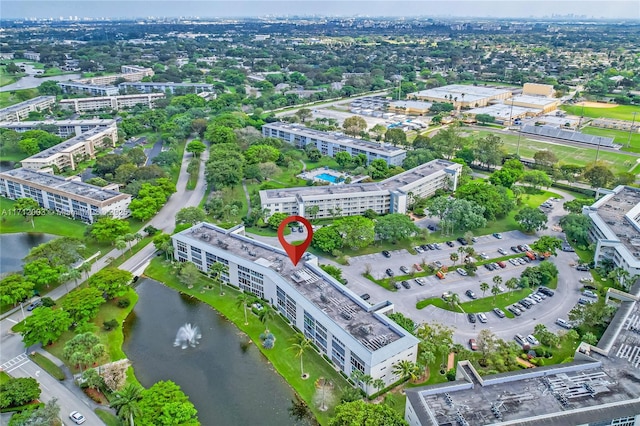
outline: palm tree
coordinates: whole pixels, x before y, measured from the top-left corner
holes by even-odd
[[[517,278],[514,277],[509,279],[505,282],[505,284],[508,289],[513,291],[514,290],[518,288],[519,283]]]
[[[365,375],[362,371],[357,369],[353,369],[351,373],[351,379],[355,382],[358,387],[360,383]]]
[[[376,387],[377,392],[380,392],[386,385],[383,379],[379,378],[377,379],[375,379],[372,384],[375,389]]]
[[[115,248],[118,250],[123,250],[122,255],[124,255],[124,251],[127,247],[127,242],[126,244],[125,240],[118,238],[115,242]]]
[[[462,246],[461,246],[457,249],[458,253],[458,257],[461,258],[465,256],[466,254],[466,247]]]
[[[136,238],[134,234],[132,233],[128,233],[123,236],[124,241],[128,243],[129,252],[131,252],[132,245],[131,242],[133,242]]]
[[[497,286],[499,285],[495,285],[491,288],[491,292],[494,297],[493,296],[493,300],[495,306],[496,296],[501,293],[500,288]]]
[[[248,325],[247,311],[246,309],[247,305],[251,299],[250,295],[244,292],[242,292],[236,296],[236,303],[237,307],[243,307],[244,311],[245,321],[244,325]]]
[[[142,388],[137,385],[129,384],[120,391],[115,393],[115,397],[110,407],[115,408],[119,417],[124,420],[128,420],[130,426],[134,426],[134,418],[140,416],[141,412],[137,402],[142,398]]]
[[[457,293],[453,293],[449,298],[449,303],[452,309],[459,305],[460,300],[460,296]]]
[[[483,298],[485,295],[486,291],[490,289],[490,287],[488,283],[484,282],[483,281],[480,285],[480,289],[483,293]]]
[[[413,362],[406,360],[402,360],[393,365],[392,372],[396,375],[401,377],[402,379],[413,376],[415,368],[415,364]]]
[[[269,331],[267,323],[275,317],[276,313],[274,309],[269,305],[263,305],[263,309],[260,311],[259,318],[262,323],[265,324],[265,334]]]
[[[222,274],[228,272],[228,267],[224,264],[220,262],[214,262],[209,269],[209,274],[213,279],[219,283],[220,287],[220,296],[224,295],[222,287]]]
[[[78,279],[82,278],[82,273],[77,269],[73,268],[69,268],[65,275],[65,289],[67,289],[66,284],[66,280],[74,280],[76,288],[78,285]]]
[[[83,262],[78,268],[78,270],[85,274],[85,281],[88,277],[88,274],[91,270],[91,264],[87,262]]]
[[[175,251],[174,245],[170,244],[169,245],[166,249],[165,253],[171,257],[173,258],[173,255]]]
[[[311,341],[307,337],[300,333],[298,333],[290,340],[293,342],[291,347],[289,348],[295,350],[295,356],[300,358],[301,372],[301,377],[305,379],[305,374],[303,368],[303,353],[311,347]]]
[[[502,290],[500,290],[500,285],[502,284],[503,280],[503,278],[497,275],[492,278],[493,282],[498,289],[502,292]]]
[[[454,267],[457,261],[458,261],[459,257],[457,253],[454,252],[450,254],[450,259],[453,263]]]

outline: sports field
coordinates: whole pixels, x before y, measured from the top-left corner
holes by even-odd
[[[532,140],[522,134],[520,141],[520,145],[519,156],[526,158],[532,158],[537,151],[547,149],[555,153],[559,159],[561,164],[574,164],[585,166],[595,160],[597,148],[592,148],[571,146]],[[601,150],[598,157],[598,160],[609,164],[613,173],[628,172],[637,167],[640,168],[635,160],[640,160],[640,158],[623,152],[612,152]],[[518,136],[499,133],[494,133],[503,140],[507,153],[515,153],[517,146]],[[483,130],[468,132],[476,137],[483,137],[492,132]]]
[[[597,136],[614,137],[614,143],[624,146],[621,150],[633,152],[640,152],[640,133],[631,133],[630,148],[627,148],[627,143],[629,140],[629,132],[621,130],[599,128],[588,126],[581,129],[581,132]]]
[[[562,105],[560,108],[570,114],[577,116],[583,116],[593,118],[607,118],[632,121],[633,117],[633,112],[638,112],[640,115],[640,107],[628,105],[620,105],[612,106],[612,104],[585,102],[584,107],[580,104],[570,105]]]

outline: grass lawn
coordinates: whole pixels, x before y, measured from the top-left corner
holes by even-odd
[[[11,380],[11,378],[6,372],[2,371],[0,371],[0,385],[1,385]]]
[[[384,399],[384,403],[393,409],[399,415],[404,419],[406,400],[406,394],[398,392],[390,392],[385,395]]]
[[[602,108],[584,107],[577,105],[562,105],[560,108],[568,113],[572,115],[589,117],[592,118],[608,118],[622,120],[632,121],[633,117],[632,113],[636,112],[640,113],[640,106],[625,105],[621,105],[611,108]]]
[[[623,146],[622,150],[625,151],[636,152],[640,152],[640,133],[631,133],[630,148],[627,148],[627,143],[629,140],[629,132],[620,130],[608,129],[588,126],[580,130],[584,133],[594,135],[596,136],[613,137],[615,143]]]
[[[4,92],[0,92],[0,108],[4,108],[36,97],[39,95],[37,89],[23,89],[21,90],[10,91]]]
[[[196,164],[196,166],[189,174],[189,178],[186,185],[186,189],[189,190],[194,190],[197,184],[199,172],[201,165],[199,160]]]
[[[564,145],[556,143],[545,142],[529,139],[528,135],[521,135],[519,156],[527,158],[532,158],[537,151],[547,149],[553,152],[560,160],[561,164],[568,163],[583,166],[592,163],[595,159],[597,148],[590,148]],[[636,161],[637,157],[620,152],[611,152],[601,150],[599,154],[598,159],[609,165],[614,173],[626,172],[636,166]],[[504,147],[508,153],[515,153],[517,145],[518,136],[514,135],[499,133],[498,135],[504,143]],[[487,131],[480,131],[474,130],[468,133],[470,133],[477,137],[484,137],[493,132]]]
[[[98,408],[94,410],[94,411],[97,416],[103,421],[106,426],[124,426],[124,423],[116,416],[110,412]]]
[[[558,364],[562,363],[570,358],[572,360],[578,345],[582,339],[573,340],[568,337],[565,333],[560,339],[559,347],[551,347],[543,345],[539,346],[549,351],[554,355],[550,358],[546,358],[544,361],[545,365],[549,365]]]
[[[495,297],[495,302],[493,296],[480,298],[472,301],[460,303],[457,308],[452,308],[451,305],[441,298],[431,298],[420,300],[416,305],[416,309],[422,309],[429,305],[433,305],[442,309],[457,312],[475,313],[488,312],[497,307],[503,310],[508,317],[513,318],[513,315],[508,311],[506,311],[506,307],[527,296],[532,293],[532,289],[518,289],[513,291],[509,291],[502,293]]]
[[[304,354],[305,372],[309,374],[310,378],[306,380],[301,379],[299,360],[293,356],[289,346],[289,341],[296,333],[291,326],[278,314],[275,319],[268,323],[268,328],[276,336],[276,343],[274,349],[266,350],[258,343],[256,345],[274,367],[309,405],[315,416],[321,424],[327,424],[334,413],[333,406],[326,412],[317,411],[313,402],[313,397],[316,392],[315,383],[318,378],[323,377],[332,381],[335,386],[334,391],[338,397],[342,390],[350,385],[333,367],[316,352],[311,350]],[[213,290],[203,290],[204,285],[211,284],[211,280],[203,276],[190,290],[180,283],[170,265],[160,258],[154,258],[145,272],[146,275],[163,283],[172,288],[193,296],[210,305],[232,322],[243,332],[247,334],[254,342],[260,342],[259,335],[264,332],[265,327],[254,314],[249,311],[249,325],[244,325],[244,310],[236,306],[236,297],[240,292],[226,285],[224,296],[220,296],[217,285]]]
[[[56,365],[56,364],[46,357],[36,352],[35,354],[29,355],[30,359],[40,367],[50,374],[52,376],[58,380],[65,380],[65,375],[61,368]]]
[[[18,162],[28,157],[28,155],[22,152],[18,151],[11,151],[3,150],[2,154],[0,156],[0,161],[3,161]]]

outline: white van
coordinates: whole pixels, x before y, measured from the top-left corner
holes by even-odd
[[[565,320],[561,318],[559,318],[554,322],[558,325],[562,327],[567,329],[571,329],[572,328],[568,321]]]
[[[528,344],[528,343],[524,337],[524,336],[520,335],[522,334],[517,334],[514,336],[514,340],[521,345]]]

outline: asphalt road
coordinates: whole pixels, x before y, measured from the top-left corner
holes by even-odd
[[[35,88],[41,85],[43,82],[52,80],[55,81],[67,81],[81,78],[81,74],[68,74],[56,76],[37,78],[35,77],[36,71],[32,65],[17,63],[17,65],[23,65],[25,69],[26,75],[16,82],[11,84],[0,87],[0,92],[5,92],[26,89]]]

